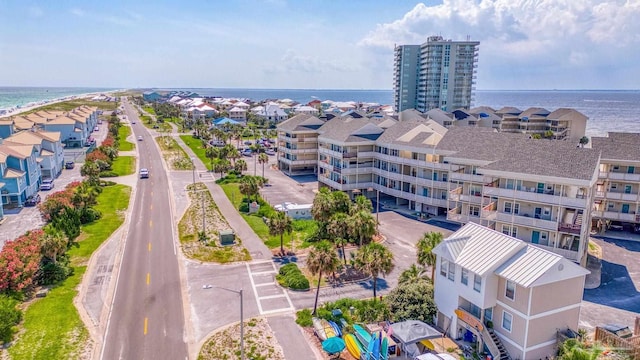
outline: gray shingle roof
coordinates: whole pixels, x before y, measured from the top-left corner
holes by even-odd
[[[602,159],[613,160],[640,161],[640,133],[630,133],[610,132],[608,137],[593,137],[591,140],[592,144],[592,148],[602,152]]]
[[[341,142],[348,142],[368,140],[373,140],[365,136],[368,135],[379,134],[383,132],[383,128],[376,126],[382,122],[380,119],[356,118],[347,117],[349,118],[336,117],[326,122],[319,130],[319,138],[323,138]],[[369,131],[358,136],[354,136],[354,133],[369,124],[374,125],[373,131]]]
[[[412,146],[433,147],[431,144],[437,143],[447,130],[433,120],[413,119],[398,122],[386,129],[384,133],[378,139],[379,143],[392,144],[396,144]]]
[[[449,130],[438,144],[437,149],[457,152],[453,157],[479,160],[492,162],[488,165],[481,168],[486,169],[519,173],[572,179],[591,180],[598,167],[599,159],[599,151],[594,149],[578,148],[572,143],[563,141],[539,139],[530,139],[528,135],[494,132],[490,129],[456,127]]]
[[[312,115],[306,114],[299,114],[279,124],[277,127],[278,130],[287,131],[310,131],[315,130],[319,127],[324,124],[324,121]]]

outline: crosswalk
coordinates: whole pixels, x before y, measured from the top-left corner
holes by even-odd
[[[275,278],[278,271],[273,261],[260,261],[258,262],[246,263],[247,270],[257,303],[260,314],[263,315],[278,313],[290,312],[295,310],[290,298],[285,289],[279,286]]]

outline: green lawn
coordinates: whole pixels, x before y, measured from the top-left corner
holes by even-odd
[[[118,129],[119,139],[119,150],[122,151],[130,151],[134,150],[134,144],[126,140],[126,139],[131,133],[131,129],[129,126],[125,126],[123,125]]]
[[[291,248],[291,240],[295,239],[295,248],[306,248],[312,244],[306,240],[317,230],[317,225],[314,220],[309,220],[299,219],[292,222],[294,231],[290,234],[285,234],[283,239],[285,248]],[[241,212],[242,216],[255,233],[259,236],[270,249],[276,248],[280,246],[280,236],[269,236],[269,228],[260,216],[249,215]],[[233,204],[237,210],[242,202],[243,195],[239,192],[239,184],[235,183],[225,184],[220,185],[227,196]]]
[[[112,170],[120,176],[130,175],[135,173],[135,156],[119,156],[113,161],[112,166]]]
[[[91,254],[123,223],[122,211],[127,208],[131,189],[123,185],[115,185],[104,188],[102,193],[98,197],[98,204],[95,208],[101,211],[103,215],[101,219],[93,223],[82,227],[82,233],[79,239],[80,246],[69,251],[74,267],[74,274],[59,285],[52,289],[46,297],[36,301],[28,307],[24,314],[21,332],[17,341],[7,350],[12,360],[33,359],[69,359],[82,357],[80,352],[88,338],[88,332],[84,326],[73,303],[73,299],[77,294],[77,288],[86,269],[86,262]]]
[[[205,154],[205,150],[200,139],[197,139],[190,135],[179,135],[186,145],[190,147],[191,149],[201,161],[202,161],[209,171],[211,171],[211,161],[207,158]]]
[[[154,110],[151,106],[146,106],[142,107],[144,111],[145,111],[150,114],[154,115],[156,114]]]

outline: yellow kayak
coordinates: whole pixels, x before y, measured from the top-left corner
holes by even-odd
[[[359,359],[362,351],[360,343],[357,340],[354,335],[350,334],[345,334],[343,338],[344,342],[345,340],[346,347],[348,351],[354,358]]]

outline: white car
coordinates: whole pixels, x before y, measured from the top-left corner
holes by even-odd
[[[52,179],[43,179],[41,184],[40,186],[40,190],[50,190],[54,188],[54,184]]]
[[[139,141],[143,141],[143,140],[142,136],[138,136],[137,139]]]
[[[142,179],[149,178],[149,173],[148,169],[144,168],[141,168],[140,171],[140,178]]]
[[[275,151],[273,149],[269,148],[268,147],[265,151],[266,154],[269,155],[275,155]]]

